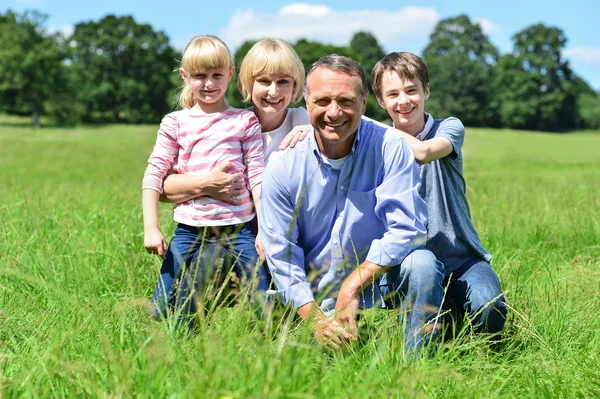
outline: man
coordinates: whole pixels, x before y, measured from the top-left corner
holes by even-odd
[[[405,338],[407,351],[418,350],[436,337],[436,318],[443,296],[442,282],[443,274],[442,266],[429,251],[424,249],[426,235],[427,209],[418,192],[420,183],[418,170],[410,149],[398,135],[360,117],[365,113],[368,90],[364,71],[358,63],[347,57],[332,55],[320,58],[308,71],[305,92],[305,98],[313,131],[301,144],[273,156],[264,173],[259,216],[262,239],[271,273],[283,302],[297,308],[300,318],[310,321],[317,341],[332,349],[337,349],[357,339],[356,322],[358,308],[364,307],[401,305],[407,316]]]

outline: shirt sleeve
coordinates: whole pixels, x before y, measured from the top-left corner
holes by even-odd
[[[443,137],[449,140],[453,148],[453,152],[449,155],[453,158],[457,158],[461,151],[464,140],[464,136],[465,132],[464,127],[461,121],[454,117],[449,117],[441,122],[435,134],[435,137]]]
[[[387,230],[381,239],[373,240],[366,259],[380,266],[388,267],[400,265],[406,256],[414,250],[423,247],[426,241],[427,209],[426,204],[419,194],[420,182],[419,172],[412,153],[403,139],[397,137],[392,140],[388,139],[384,149],[384,155],[383,178],[381,184],[375,190],[376,200],[375,213],[387,226]]]
[[[264,159],[263,144],[261,130],[261,126],[257,118],[252,112],[248,111],[249,117],[242,140],[242,149],[244,156],[244,163],[246,167],[248,184],[250,191],[257,185],[261,183],[264,169]]]
[[[177,159],[179,151],[179,144],[177,141],[177,121],[175,115],[169,114],[164,117],[159,128],[155,145],[153,150],[148,160],[148,165],[145,171],[141,189],[151,189],[163,193],[163,181],[167,173],[171,168]]]
[[[304,266],[304,251],[298,244],[297,240],[299,234],[296,213],[288,191],[281,182],[285,179],[278,170],[284,166],[279,162],[283,161],[279,158],[270,161],[264,173],[259,204],[260,232],[269,268],[277,289],[276,293],[281,296],[284,304],[291,303],[295,309],[315,300],[310,285],[307,281],[306,272]]]

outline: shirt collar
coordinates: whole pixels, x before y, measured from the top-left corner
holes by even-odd
[[[314,137],[318,134],[313,126],[313,134],[307,138],[311,141],[309,141],[309,146],[319,163],[323,165],[323,156],[320,151],[316,142],[316,138]],[[360,140],[361,134],[364,125],[364,121],[365,120],[361,119],[359,126],[357,130],[357,134],[355,136],[353,145],[349,154],[347,155],[351,155],[357,151]]]
[[[417,139],[422,140],[427,136],[431,129],[433,125],[433,119],[430,114],[425,112],[425,115],[427,118],[425,125],[423,130],[415,136]]]

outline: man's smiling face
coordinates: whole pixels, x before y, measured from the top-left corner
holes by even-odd
[[[332,70],[325,67],[319,67],[310,73],[307,79],[307,90],[306,103],[312,126],[315,128],[317,144],[324,155],[333,159],[347,155],[352,147],[354,137],[360,123],[361,117],[365,112],[367,98],[362,96],[360,92],[360,78]]]

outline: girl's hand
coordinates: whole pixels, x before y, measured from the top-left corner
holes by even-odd
[[[256,236],[255,243],[255,247],[261,261],[264,262],[266,258],[265,251],[264,253],[264,248],[262,244],[260,232],[258,232]]]
[[[150,228],[144,230],[144,246],[149,254],[156,254],[164,259],[166,251],[166,242],[161,232],[158,228]]]
[[[292,131],[285,137],[279,147],[280,150],[283,150],[289,147],[294,148],[297,143],[304,140],[312,128],[312,125],[300,125],[295,127],[294,127]]]

